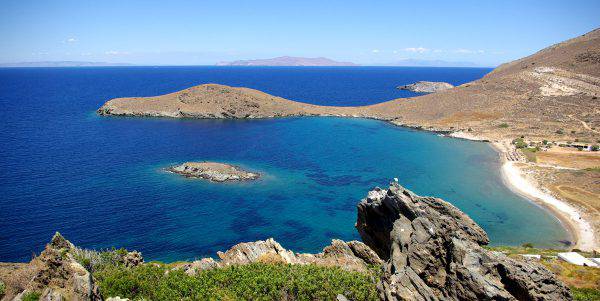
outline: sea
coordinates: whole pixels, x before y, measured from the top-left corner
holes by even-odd
[[[170,262],[212,256],[238,243],[273,238],[286,248],[299,252],[318,252],[333,239],[361,240],[355,228],[357,203],[374,187],[387,187],[394,177],[402,185],[420,195],[442,197],[470,215],[490,236],[492,245],[519,245],[527,242],[542,247],[559,247],[570,237],[557,219],[545,210],[512,192],[501,180],[499,156],[488,144],[449,138],[373,120],[329,117],[317,117],[247,120],[205,120],[98,116],[95,112],[106,100],[118,97],[161,95],[208,82],[252,88],[292,100],[321,105],[348,106],[365,105],[418,95],[395,87],[421,80],[442,81],[457,85],[480,78],[492,69],[484,68],[338,67],[162,67],[5,68],[0,69],[0,261],[18,262],[31,260],[32,254],[41,252],[56,230],[79,247],[102,250],[114,247],[141,251],[146,259]],[[261,174],[261,179],[252,182],[216,183],[182,177],[165,171],[166,167],[183,162],[204,160],[231,163]]]

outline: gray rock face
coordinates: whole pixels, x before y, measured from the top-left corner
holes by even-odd
[[[206,179],[215,182],[238,181],[254,180],[259,178],[260,174],[246,171],[236,166],[222,163],[212,162],[187,162],[185,163],[167,168],[168,171],[182,175],[186,177]]]
[[[357,228],[364,242],[374,250],[385,261],[383,275],[377,286],[382,300],[572,300],[569,290],[547,269],[536,263],[515,260],[499,253],[486,250],[481,247],[489,242],[487,235],[475,222],[454,206],[438,198],[421,197],[393,182],[388,190],[376,189],[358,204]]]
[[[413,92],[422,93],[433,93],[450,89],[455,87],[449,83],[443,82],[420,81],[415,83],[407,85],[397,87],[398,89],[403,90],[408,90]]]
[[[243,265],[257,262],[266,263],[309,264],[313,264],[325,266],[338,266],[346,270],[363,272],[367,271],[369,265],[381,265],[383,262],[375,252],[370,249],[363,243],[356,241],[345,242],[340,240],[334,239],[331,244],[323,249],[323,252],[315,254],[301,253],[295,253],[282,247],[278,242],[271,238],[263,241],[240,243],[234,246],[225,252],[217,252],[220,260],[216,261],[211,258],[205,258],[198,260],[179,268],[183,268],[186,273],[192,275],[197,273],[198,271],[234,265]]]

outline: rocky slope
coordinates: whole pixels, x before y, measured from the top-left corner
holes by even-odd
[[[419,93],[433,93],[442,91],[450,89],[454,87],[454,86],[448,83],[444,82],[419,81],[415,83],[396,87],[401,90],[406,90]]]
[[[440,199],[429,197],[421,197],[393,182],[387,190],[377,189],[373,190],[358,204],[357,228],[364,242],[377,252],[381,258],[385,260],[383,275],[378,285],[381,300],[571,300],[570,291],[550,271],[536,263],[516,260],[499,253],[489,251],[481,247],[489,242],[487,235],[476,223],[454,206]]]
[[[225,267],[227,266],[248,264],[257,262],[264,263],[307,264],[312,264],[324,266],[338,266],[350,271],[366,272],[370,265],[379,265],[383,262],[374,251],[361,242],[357,241],[344,242],[340,240],[334,239],[331,245],[324,248],[322,252],[317,254],[301,253],[295,253],[284,248],[272,238],[266,239],[268,240],[243,243],[237,244],[225,252],[218,252],[219,259],[218,261],[211,258],[205,258],[181,265],[179,268],[184,269],[187,273],[192,275],[202,270]]]
[[[596,129],[600,128],[600,56],[600,28],[584,35],[550,47],[528,57],[502,65],[497,68],[483,78],[442,92],[411,98],[394,100],[365,108],[372,115],[391,120],[397,124],[419,127],[426,129],[466,130],[470,128],[473,135],[483,136],[490,140],[505,138],[511,139],[524,135],[533,139],[563,140],[584,139],[595,141],[599,136]]]
[[[167,168],[168,171],[182,175],[186,177],[206,179],[214,182],[237,181],[245,181],[258,179],[261,176],[257,173],[248,172],[239,167],[227,164],[215,162],[185,162],[185,163]]]
[[[23,300],[29,293],[40,293],[39,300],[102,300],[98,287],[89,271],[84,268],[74,257],[73,252],[76,247],[57,233],[42,253],[27,264],[0,265],[0,280],[6,284],[6,291],[2,300]]]

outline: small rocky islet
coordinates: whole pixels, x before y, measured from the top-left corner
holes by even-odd
[[[397,89],[410,91],[418,93],[433,93],[450,89],[455,87],[451,84],[444,82],[420,81],[417,82],[410,84],[396,87]]]
[[[208,162],[187,162],[166,168],[166,170],[189,178],[195,178],[208,180],[213,182],[246,181],[255,180],[260,178],[260,174],[247,171],[237,166],[224,163],[214,162]]]

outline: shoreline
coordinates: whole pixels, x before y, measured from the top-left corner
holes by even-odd
[[[570,204],[569,202],[559,199],[544,191],[524,175],[522,170],[518,165],[520,161],[512,161],[507,159],[511,146],[499,142],[489,143],[501,156],[501,164],[500,171],[502,180],[507,187],[517,194],[547,210],[558,219],[572,237],[573,241],[572,249],[579,249],[583,251],[592,251],[597,247],[594,235],[594,229],[590,223],[583,217],[579,209]]]

